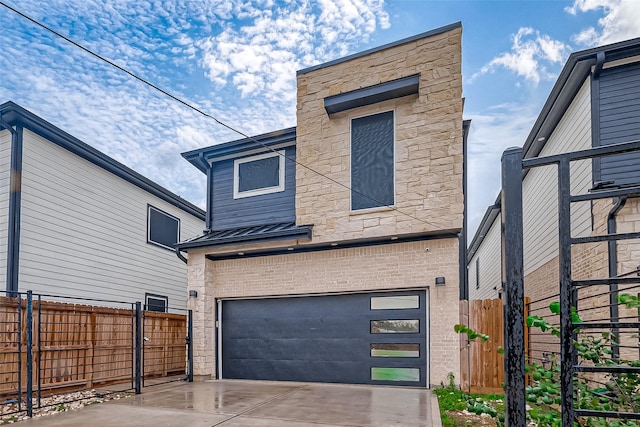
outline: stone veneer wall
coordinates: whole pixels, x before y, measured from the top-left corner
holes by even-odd
[[[458,321],[458,243],[456,238],[416,242],[389,244],[365,247],[217,261],[206,260],[204,251],[189,253],[189,290],[197,290],[198,298],[190,298],[189,308],[194,310],[194,352],[194,375],[215,378],[215,300],[221,298],[292,295],[417,288],[429,290],[430,348],[430,382],[437,385],[446,380],[448,371],[459,377],[459,341],[452,328]],[[434,287],[435,279],[438,275],[446,277],[446,286]]]
[[[463,202],[462,183],[462,123],[461,28],[417,40],[303,74],[298,76],[297,121],[297,161],[348,186],[350,182],[350,119],[390,110],[395,110],[396,210],[382,208],[365,213],[350,211],[350,191],[299,165],[296,170],[296,215],[298,224],[314,224],[313,242],[339,241],[367,237],[388,236],[446,229],[460,229],[462,225]],[[412,75],[420,73],[419,96],[412,95],[354,109],[328,116],[324,108],[324,98],[330,96]]]

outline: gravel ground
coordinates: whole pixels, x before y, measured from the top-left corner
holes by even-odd
[[[35,398],[33,402],[34,407],[33,414],[34,418],[52,415],[59,413],[77,409],[88,405],[101,403],[110,400],[116,400],[128,397],[133,394],[130,392],[118,392],[112,393],[107,390],[98,390],[93,389],[44,397],[41,400],[41,408],[36,409],[37,401]],[[17,402],[14,398],[13,400],[6,400],[0,404],[0,425],[11,424],[23,420],[29,419],[24,409],[22,412],[16,412],[18,408]],[[22,409],[26,408],[23,400],[22,405]]]

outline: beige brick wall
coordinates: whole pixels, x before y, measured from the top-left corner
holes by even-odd
[[[296,185],[296,215],[298,224],[314,224],[313,243],[461,228],[463,207],[462,180],[462,101],[461,66],[461,29],[455,29],[313,71],[298,76],[297,121],[297,154]],[[395,156],[396,210],[382,209],[366,213],[350,212],[350,191],[301,166],[306,165],[338,182],[348,184],[350,180],[350,119],[394,109],[396,134]],[[335,114],[329,117],[324,109],[325,97],[412,75],[420,73],[419,94],[396,99]]]
[[[195,321],[194,375],[215,377],[214,367],[215,349],[214,343],[215,335],[214,324],[215,300],[221,298],[337,293],[360,291],[406,289],[411,288],[428,289],[430,304],[430,382],[434,385],[446,380],[447,373],[452,372],[459,378],[459,340],[452,328],[459,320],[458,301],[459,292],[458,275],[458,239],[435,240],[303,253],[216,261],[205,260],[204,252],[189,252],[189,288],[198,291],[198,298],[190,298],[190,306],[195,312]],[[446,277],[446,287],[435,287],[434,283],[437,276]]]
[[[557,257],[525,276],[525,295],[532,297],[531,314],[543,316],[552,323],[558,323],[558,316],[551,316],[547,306],[553,301],[559,301],[559,259]],[[584,279],[600,279],[608,277],[608,246],[606,242],[575,245],[572,249],[572,277],[577,280]],[[578,293],[580,317],[585,321],[608,321],[609,313],[609,285],[581,288]],[[640,264],[640,245],[637,240],[625,240],[617,242],[618,266],[618,275],[636,270]],[[617,233],[640,231],[640,199],[629,199],[624,208],[617,214]],[[595,201],[592,208],[594,227],[592,235],[602,235],[607,233],[607,216],[613,206],[611,199]],[[559,352],[559,341],[547,335],[543,337],[535,334],[532,338],[532,356],[537,362],[543,352]],[[637,312],[619,306],[620,320],[637,321]],[[620,339],[622,345],[637,347],[637,340],[630,335],[634,333],[622,332]],[[621,348],[621,357],[637,358],[637,348]],[[619,285],[619,292],[638,293],[637,285]],[[588,330],[587,335],[598,335],[600,331]]]

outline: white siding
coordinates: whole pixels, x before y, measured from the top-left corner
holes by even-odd
[[[471,300],[482,299],[493,299],[498,298],[498,293],[501,288],[501,235],[500,216],[498,216],[487,233],[481,245],[476,252],[471,260],[468,267],[469,271],[469,297]],[[479,272],[480,274],[479,289],[476,288],[476,262],[479,258]]]
[[[10,168],[11,134],[8,130],[1,130],[0,133],[0,286],[0,295],[5,295],[2,293],[6,288],[6,270],[7,248],[8,212]]]
[[[186,307],[186,265],[176,257],[175,252],[147,243],[147,203],[181,219],[180,230],[181,240],[197,235],[203,228],[203,222],[132,184],[46,140],[26,130],[24,138],[20,266],[20,290],[41,293],[126,301],[144,301],[145,292],[168,296],[170,307]]]
[[[525,274],[529,274],[558,255],[557,171],[556,166],[533,168],[526,177],[523,184],[524,257]],[[539,157],[591,148],[591,138],[590,80],[587,79],[545,145]],[[572,194],[586,193],[592,184],[590,161],[573,162],[571,169],[571,181]],[[591,220],[590,203],[581,203],[572,205],[572,234],[577,237],[591,233]]]
[[[557,168],[554,166],[533,168],[527,175],[523,183],[524,261],[525,275],[534,271],[558,255]],[[591,139],[590,82],[587,78],[538,157],[591,148]],[[496,298],[493,288],[497,282],[499,290],[501,281],[501,267],[500,216],[498,216],[468,265],[470,299]],[[590,161],[572,162],[571,171],[571,194],[584,194],[592,185],[592,170]],[[589,202],[572,205],[572,236],[585,236],[591,233],[591,214]],[[476,291],[475,270],[475,261],[480,257],[480,289]]]

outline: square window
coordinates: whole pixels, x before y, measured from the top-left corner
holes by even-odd
[[[267,194],[284,191],[285,169],[285,154],[283,150],[275,153],[268,153],[241,159],[234,160],[234,199]]]
[[[173,251],[175,243],[179,242],[180,237],[179,233],[180,229],[180,219],[175,217],[148,204],[148,213],[147,217],[148,221],[147,228],[147,242],[160,246]]]
[[[158,312],[167,312],[168,301],[168,297],[164,296],[146,293],[145,296],[145,310],[149,311]]]
[[[395,205],[395,174],[394,147],[395,143],[394,126],[394,111],[386,112],[351,120],[351,210],[354,211]]]

